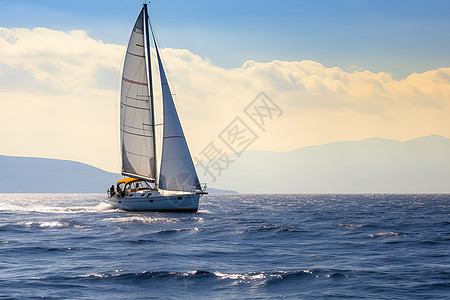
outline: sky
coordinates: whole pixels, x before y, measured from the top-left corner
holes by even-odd
[[[331,142],[376,137],[403,140],[433,134],[450,137],[450,41],[447,37],[450,26],[450,1],[425,1],[319,1],[253,1],[169,1],[155,0],[150,3],[149,12],[170,78],[171,87],[176,94],[176,103],[192,154],[196,157],[211,142],[220,142],[220,135],[235,118],[240,118],[251,126],[258,137],[248,148],[253,150],[284,151]],[[27,1],[0,0],[0,141],[0,155],[33,156],[77,160],[111,171],[119,172],[118,125],[118,80],[124,53],[130,32],[141,7],[142,1]],[[248,119],[245,109],[263,91],[281,111],[262,129]]]

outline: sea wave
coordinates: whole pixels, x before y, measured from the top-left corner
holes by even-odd
[[[144,215],[132,215],[130,216],[118,216],[110,217],[102,219],[104,221],[118,223],[128,223],[133,222],[147,224],[162,224],[177,223],[180,221],[177,219],[165,217],[146,216]]]
[[[107,203],[101,203],[95,206],[62,206],[40,205],[36,205],[36,204],[24,206],[25,205],[6,204],[0,205],[0,210],[3,214],[5,212],[18,213],[27,213],[31,212],[52,213],[65,213],[63,214],[72,213],[77,213],[102,212],[114,209],[113,206]]]
[[[401,236],[405,237],[409,236],[405,233],[401,232],[379,232],[381,233],[370,234],[368,235],[372,238],[384,237],[393,236]]]
[[[143,299],[152,298],[175,299],[184,298],[207,299],[271,299],[275,298],[306,299],[366,298],[375,299],[448,299],[448,293],[448,211],[450,196],[344,195],[240,195],[230,201],[229,196],[209,195],[202,197],[201,206],[209,210],[192,214],[145,212],[129,212],[113,209],[105,203],[105,195],[52,194],[26,195],[0,195],[0,296],[19,299],[32,298],[79,299]]]
[[[233,284],[273,284],[282,281],[322,278],[345,278],[357,273],[347,270],[338,270],[314,269],[312,270],[282,271],[268,272],[229,273],[218,271],[212,271],[198,270],[182,272],[168,271],[145,271],[137,273],[122,273],[118,272],[108,273],[90,273],[70,276],[30,277],[26,279],[45,281],[62,280],[113,281],[121,281],[131,284],[136,283],[140,283],[148,281],[171,280],[204,280],[227,281]]]

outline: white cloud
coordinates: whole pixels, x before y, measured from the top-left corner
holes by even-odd
[[[114,168],[116,164],[110,164],[114,155],[118,156],[115,144],[117,134],[114,130],[116,114],[116,95],[115,88],[124,46],[112,45],[91,39],[82,31],[72,31],[68,33],[42,28],[36,28],[32,30],[20,28],[16,29],[0,28],[0,124],[1,154],[13,155],[53,157],[78,160],[109,169]]]
[[[116,45],[107,44],[89,38],[84,31],[72,31],[68,33],[43,28],[25,29],[21,28],[13,29],[0,28],[0,49],[2,66],[21,71],[27,75],[31,75],[34,84],[44,92],[53,92],[65,94],[70,94],[76,89],[86,92],[99,88],[98,82],[102,82],[102,78],[94,75],[108,70],[116,75],[120,65],[119,61],[122,56],[124,47]],[[22,82],[17,82],[19,89],[23,88]]]
[[[242,67],[228,70],[213,65],[210,61],[188,51],[179,49],[163,49],[163,56],[172,80],[172,89],[177,95],[176,103],[193,153],[198,153],[224,129],[237,116],[244,116],[243,109],[262,90],[277,103],[284,112],[281,118],[270,121],[265,132],[257,131],[260,137],[251,148],[282,151],[303,146],[350,139],[361,139],[374,136],[403,140],[434,133],[450,136],[450,68],[444,68],[410,76],[397,82],[389,74],[364,71],[346,72],[336,67],[328,68],[315,61],[273,61],[269,63],[245,62]],[[118,142],[116,85],[125,46],[108,44],[92,39],[83,31],[62,32],[43,28],[27,29],[19,28],[11,29],[0,27],[0,154],[52,157],[78,160],[110,170],[118,171]]]

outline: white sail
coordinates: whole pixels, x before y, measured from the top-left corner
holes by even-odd
[[[155,44],[161,81],[163,101],[163,119],[164,123],[161,162],[159,184],[159,188],[164,190],[179,191],[185,191],[190,192],[196,189],[200,189],[200,184],[186,141],[173,100],[172,96],[161,60],[158,48],[154,39]]]
[[[144,25],[145,24],[144,9],[142,9],[133,29],[128,45],[123,69],[121,90],[120,119],[122,163],[122,173],[128,176],[137,175],[136,177],[155,178],[156,172],[155,152],[153,131],[154,121],[152,118],[151,103],[148,80],[147,65],[145,50]]]

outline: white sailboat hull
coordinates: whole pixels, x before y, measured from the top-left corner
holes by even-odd
[[[189,193],[166,195],[162,195],[156,192],[149,193],[145,192],[135,192],[123,198],[109,198],[108,202],[116,208],[128,211],[156,211],[189,212],[196,212],[198,209],[200,194]]]

